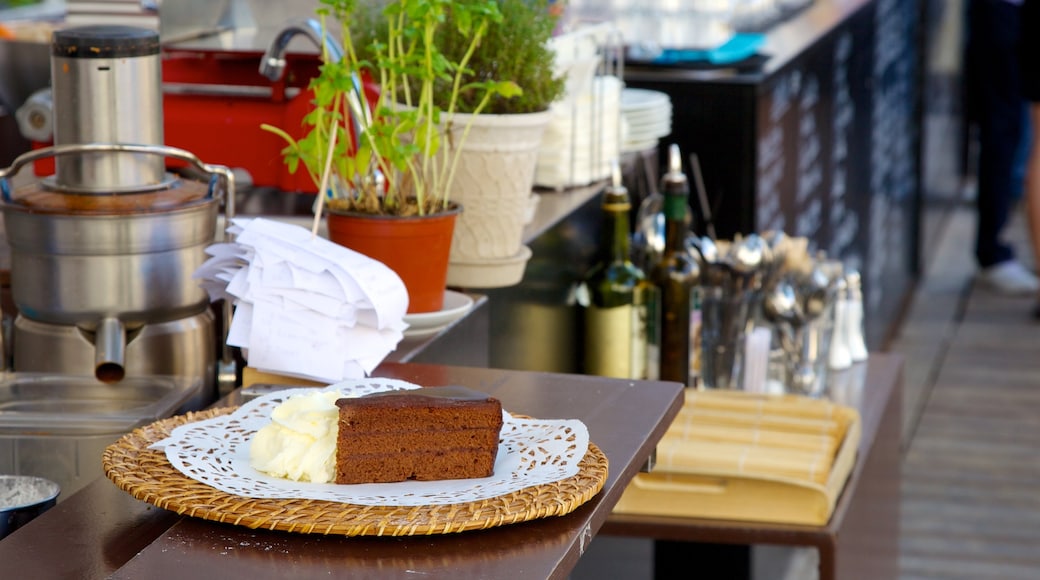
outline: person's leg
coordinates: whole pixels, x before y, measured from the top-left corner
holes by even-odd
[[[1037,277],[1015,260],[1014,249],[1001,238],[1012,211],[1020,197],[1022,173],[1020,150],[1024,128],[1027,122],[1025,102],[1021,93],[1018,47],[1019,7],[1002,0],[970,0],[967,24],[968,36],[965,57],[966,101],[969,117],[977,128],[979,151],[976,194],[977,222],[975,255],[980,269],[979,280],[997,291],[1016,294],[1036,292],[1040,287]]]
[[[1017,55],[1017,31],[1016,7],[1001,0],[973,0],[970,4],[968,27],[970,27],[966,58],[966,80],[969,92],[970,114],[976,124],[979,148],[976,201],[978,213],[976,257],[980,267],[985,268],[1013,259],[1015,253],[1001,238],[1018,190],[1015,180],[1015,159],[1021,140],[1025,107],[1020,91]]]
[[[1013,191],[1014,198],[1020,201],[1024,199],[1025,187],[1025,180],[1029,159],[1032,149],[1032,139],[1033,131],[1029,105],[1027,102],[1024,106],[1022,118],[1023,122],[1023,126],[1020,138],[1020,145],[1016,153],[1013,163],[1013,169],[1012,180],[1016,187]]]
[[[1033,251],[1034,259],[1040,261],[1040,101],[1033,103],[1030,108],[1032,125],[1031,138],[1031,147],[1026,167],[1024,196],[1026,203],[1030,237]],[[1040,318],[1040,304],[1039,302],[1033,313],[1035,318]]]
[[[1029,0],[1022,5],[1020,15],[1019,58],[1021,87],[1024,98],[1030,103],[1031,130],[1030,135],[1030,150],[1026,164],[1024,192],[1031,244],[1035,263],[1040,264],[1040,0]],[[1034,311],[1034,317],[1040,319],[1040,301]]]

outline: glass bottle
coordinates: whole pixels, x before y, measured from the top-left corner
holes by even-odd
[[[691,379],[690,371],[692,294],[699,277],[699,268],[687,250],[689,184],[682,170],[678,146],[671,145],[669,155],[669,169],[662,180],[663,211],[665,222],[665,246],[660,260],[653,269],[650,277],[657,290],[658,306],[659,311],[656,326],[659,363],[658,379],[676,381],[689,386]]]
[[[631,205],[628,191],[621,183],[620,170],[615,162],[613,168],[613,183],[603,193],[601,207],[604,227],[599,250],[601,255],[584,281],[584,371],[589,374],[619,378],[648,379],[647,348],[648,311],[652,298],[653,286],[647,281],[644,272],[631,262],[629,235],[630,231],[629,220]]]

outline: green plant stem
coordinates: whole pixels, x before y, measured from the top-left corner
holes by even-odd
[[[329,144],[326,156],[324,168],[322,173],[319,187],[318,204],[316,209],[312,226],[312,236],[316,236],[318,231],[326,197],[326,192],[331,171],[336,143],[336,133],[334,128],[329,139]],[[339,99],[339,95],[337,95],[337,100]]]
[[[456,110],[458,98],[460,94],[464,74],[480,42],[487,30],[488,25],[486,21],[481,23],[468,46],[467,50],[460,61],[455,75],[454,76],[451,94],[448,105],[447,110],[449,114],[453,114]]]
[[[452,147],[452,152],[450,162],[450,167],[447,182],[452,184],[459,163],[464,144],[478,116],[491,100],[491,93],[488,92],[472,114],[463,129],[462,135],[459,140],[459,147]],[[445,122],[451,124],[454,120],[454,116]],[[445,208],[449,204],[445,200]],[[450,134],[450,124],[447,132]]]
[[[423,130],[421,134],[425,142],[423,146],[426,151],[432,148],[433,129],[432,125],[434,114],[431,83],[423,83],[420,103],[425,104],[425,110],[421,111]],[[426,78],[434,78],[432,54],[428,47],[432,46],[434,27],[428,20],[424,25],[422,42],[425,44],[423,64]],[[431,175],[430,165],[433,159],[429,156],[423,156],[422,165],[422,177],[424,181],[430,179],[434,188],[439,187],[435,175]],[[421,209],[425,203],[425,189],[424,184],[417,184],[416,194]]]

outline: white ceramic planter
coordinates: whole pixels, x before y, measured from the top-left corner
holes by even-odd
[[[488,288],[514,285],[520,281],[531,253],[523,244],[523,231],[531,201],[534,173],[543,132],[551,117],[549,112],[513,115],[455,115],[453,129],[458,135],[472,118],[473,123],[466,138],[452,188],[452,199],[461,203],[464,209],[457,222],[452,243],[447,282],[449,286],[469,288]]]

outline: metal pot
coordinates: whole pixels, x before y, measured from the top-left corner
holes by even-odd
[[[17,475],[2,475],[0,479],[0,540],[55,505],[60,491],[58,484],[46,479],[38,477]]]
[[[206,194],[203,186],[203,195],[192,202],[164,211],[111,212],[106,214],[41,211],[35,206],[17,201],[4,205],[4,220],[11,251],[12,295],[20,311],[35,320],[57,324],[86,324],[116,314],[128,325],[167,321],[194,314],[205,309],[209,299],[191,274],[206,259],[205,248],[214,242],[218,208],[217,200]]]

